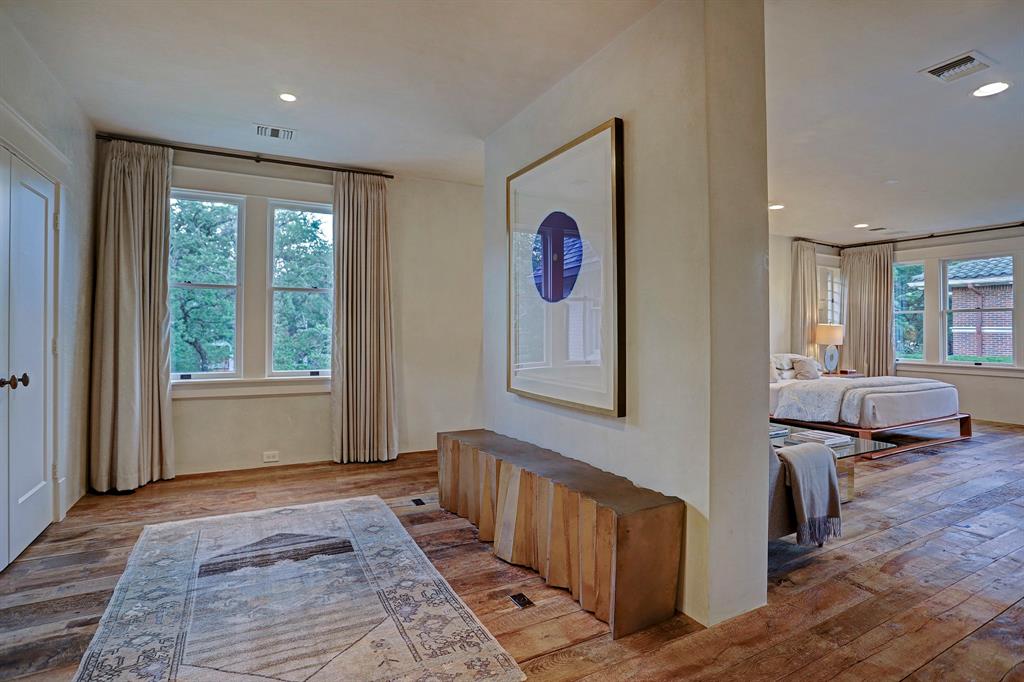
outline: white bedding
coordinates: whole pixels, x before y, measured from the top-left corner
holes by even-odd
[[[941,382],[921,379],[888,377],[862,379],[824,378],[810,381],[784,380],[770,384],[770,412],[774,417],[845,424],[867,428],[884,428],[912,422],[954,415],[959,411],[958,395],[955,386]],[[794,386],[793,393],[787,394],[789,387]]]

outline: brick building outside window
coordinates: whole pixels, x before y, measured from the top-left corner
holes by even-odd
[[[945,266],[945,281],[946,291],[943,314],[946,326],[945,349],[946,359],[956,362],[995,363],[1013,364],[1013,258],[1009,256],[987,258],[946,261]]]

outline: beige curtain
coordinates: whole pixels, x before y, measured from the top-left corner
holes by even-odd
[[[841,255],[841,269],[846,288],[846,320],[844,354],[845,365],[869,376],[891,375],[894,370],[894,355],[891,337],[892,329],[893,244],[884,244],[844,249]]]
[[[791,326],[790,335],[791,352],[817,358],[817,348],[815,344],[815,334],[818,318],[817,266],[815,244],[804,241],[794,241],[792,245],[792,273],[790,317]]]
[[[334,217],[335,273],[331,395],[334,460],[342,463],[384,461],[396,458],[398,447],[392,313],[391,304],[386,181],[383,177],[338,171],[335,175]]]
[[[174,455],[169,387],[169,337],[168,286],[169,213],[172,150],[160,147],[116,141],[107,145],[97,220],[97,245],[94,295],[90,419],[90,483],[96,491],[129,491],[156,479],[174,478]]]

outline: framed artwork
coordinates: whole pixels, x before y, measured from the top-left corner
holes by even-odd
[[[623,120],[614,118],[507,177],[506,187],[509,270],[507,390],[518,395],[615,417],[625,416],[625,354],[623,154]]]

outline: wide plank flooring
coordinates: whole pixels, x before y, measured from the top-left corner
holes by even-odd
[[[368,494],[383,497],[444,576],[533,680],[826,679],[863,680],[1024,680],[1024,427],[978,422],[973,440],[857,463],[857,499],[844,506],[844,537],[822,548],[798,548],[790,540],[770,543],[767,606],[706,630],[683,616],[613,642],[604,625],[582,610],[565,591],[547,587],[534,572],[496,560],[468,522],[437,507],[435,454],[411,453],[383,466],[317,464],[193,476],[152,484],[128,496],[89,495],[76,504],[65,521],[52,526],[0,575],[0,679],[69,680],[97,625],[138,534],[145,524]],[[530,596],[535,606],[520,610],[507,598],[518,591]]]

